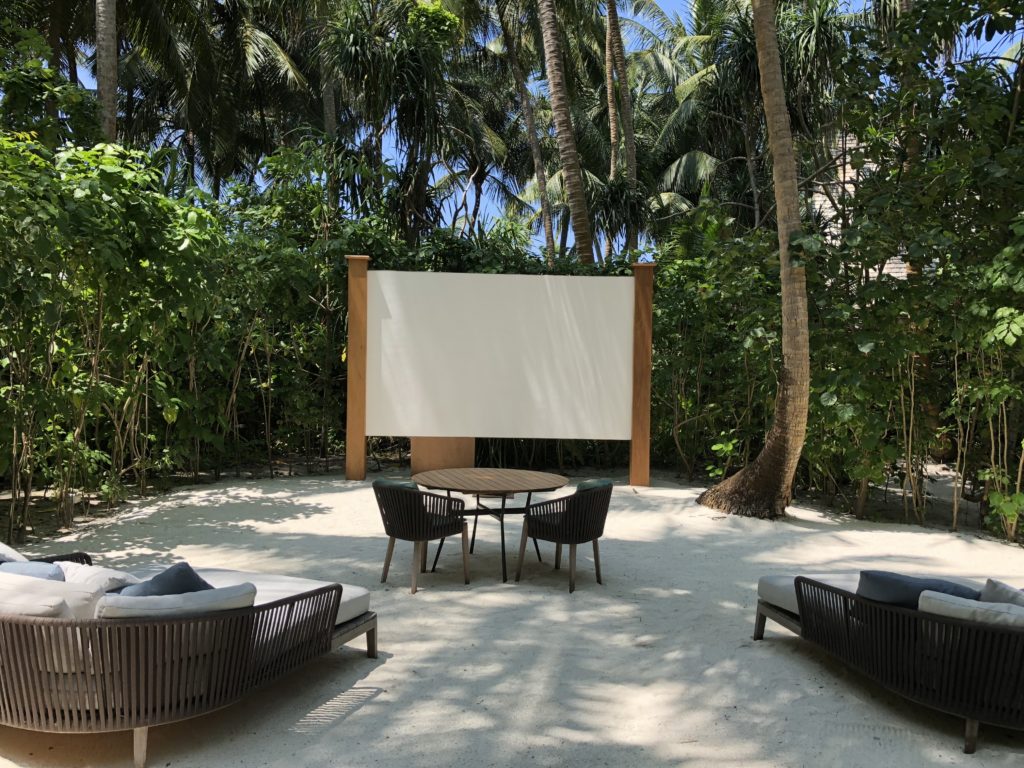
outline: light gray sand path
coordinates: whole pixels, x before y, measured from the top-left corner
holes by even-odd
[[[550,544],[540,565],[530,550],[522,583],[501,584],[497,521],[482,517],[468,586],[463,586],[457,545],[447,544],[436,574],[423,575],[417,596],[408,592],[412,545],[398,543],[388,586],[378,583],[386,542],[369,484],[324,477],[219,483],[139,503],[118,519],[87,527],[47,550],[83,549],[97,555],[97,563],[124,568],[183,558],[196,565],[245,568],[368,586],[380,621],[381,658],[367,660],[358,641],[223,711],[191,721],[155,728],[150,734],[150,766],[200,767],[221,766],[437,768],[441,766],[932,766],[1020,766],[1024,761],[1024,734],[984,727],[978,754],[963,756],[959,720],[919,709],[859,678],[771,623],[764,642],[750,641],[757,578],[760,574],[880,568],[984,578],[990,575],[1024,587],[1024,550],[992,540],[914,527],[845,520],[817,511],[797,507],[788,521],[773,523],[727,517],[695,504],[699,490],[657,478],[655,488],[616,487],[601,554],[606,585],[595,584],[590,552],[582,550],[576,594],[568,595],[566,570],[555,572]],[[0,728],[0,766],[131,766],[130,734],[58,736]],[[519,521],[508,524],[510,553],[518,543]]]

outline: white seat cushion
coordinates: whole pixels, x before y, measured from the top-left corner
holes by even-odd
[[[24,562],[29,559],[16,550],[5,544],[0,541],[0,562]]]
[[[919,599],[919,611],[983,624],[1024,629],[1024,606],[1002,602],[984,602],[931,591],[923,591]]]
[[[796,574],[785,575],[772,575],[761,577],[758,583],[758,596],[762,600],[799,616],[796,594],[795,583]],[[799,574],[805,577],[856,594],[860,579],[860,571],[849,573],[811,574]],[[942,578],[980,591],[983,586],[976,581],[964,578],[943,576]]]
[[[70,609],[67,604],[61,597],[53,595],[43,596],[15,591],[1,590],[0,595],[0,614],[54,618],[73,618]]]
[[[796,574],[772,575],[760,577],[758,584],[758,595],[760,599],[794,614],[799,614],[795,585]],[[854,573],[826,574],[800,574],[810,579],[817,581],[851,592],[855,592],[859,582],[859,572]]]
[[[256,587],[249,582],[225,587],[171,595],[127,596],[116,594],[106,594],[97,603],[95,617],[102,619],[149,618],[171,618],[251,607],[256,597]]]
[[[49,580],[9,573],[0,573],[0,600],[7,600],[17,595],[17,603],[27,605],[35,598],[43,605],[49,605],[49,598],[55,598],[66,603],[66,612],[57,614],[65,618],[91,619],[94,615],[96,603],[103,596],[103,591],[91,585],[71,583],[64,581]]]
[[[326,582],[304,578],[267,573],[250,572],[213,568],[195,568],[196,573],[214,587],[225,587],[247,582],[256,586],[255,606],[261,605],[301,594],[327,586],[332,586],[335,582]],[[370,594],[368,590],[359,586],[342,584],[343,591],[335,624],[342,624],[370,610]],[[144,579],[163,569],[160,565],[141,571],[135,571],[135,575]]]

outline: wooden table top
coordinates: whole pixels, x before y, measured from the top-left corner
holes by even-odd
[[[427,471],[413,475],[412,481],[431,490],[448,490],[468,494],[507,495],[532,492],[551,491],[565,486],[568,482],[568,477],[555,474],[527,470],[488,468],[452,468]]]

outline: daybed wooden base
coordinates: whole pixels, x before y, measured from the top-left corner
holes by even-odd
[[[755,616],[754,640],[763,640],[765,623],[768,618],[811,642],[884,687],[912,701],[965,719],[964,753],[975,753],[980,722],[1015,729],[1024,729],[1024,630],[993,626],[944,617],[871,601],[835,587],[798,576],[795,583],[800,616],[759,599]]]
[[[336,650],[349,641],[363,634],[367,635],[367,657],[372,658],[377,658],[377,616],[375,612],[369,611],[347,622],[336,626],[333,631],[331,643],[331,651]]]
[[[767,619],[769,618],[797,635],[801,635],[801,628],[799,616],[765,601],[759,599],[755,619],[755,627],[752,639],[757,640],[763,639]]]

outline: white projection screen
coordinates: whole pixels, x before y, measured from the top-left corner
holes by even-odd
[[[368,274],[366,417],[366,434],[376,436],[631,439],[634,284],[633,278],[462,274],[377,271]]]

